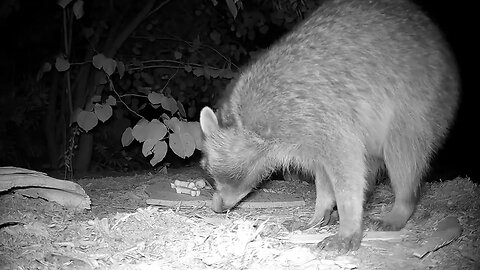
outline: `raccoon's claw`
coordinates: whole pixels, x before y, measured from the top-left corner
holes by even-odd
[[[330,212],[332,211],[326,211],[323,215],[318,217],[314,215],[306,225],[300,226],[300,230],[303,231],[310,229],[318,225],[318,226],[322,227],[327,225],[331,225],[335,224],[338,220],[338,212],[336,211]]]
[[[342,254],[352,251],[358,250],[361,244],[361,234],[356,233],[351,236],[347,237],[340,237],[338,234],[327,237],[324,240],[317,244],[317,248],[324,250],[331,251],[337,251]]]
[[[381,219],[377,219],[372,222],[372,226],[374,230],[379,231],[398,231],[402,229],[404,227],[402,226],[398,226],[396,225]]]
[[[318,225],[321,226],[323,226],[331,224],[337,220],[335,218],[331,218],[331,214],[330,211],[326,211],[323,216],[313,216],[308,223],[300,227],[300,230],[304,231],[305,230],[312,228]]]
[[[312,219],[309,222],[304,225],[299,227],[299,230],[304,231],[312,228],[318,225],[321,225],[322,221],[320,219],[320,221]]]
[[[322,222],[321,226],[329,225],[333,225],[337,223],[339,220],[338,211],[334,211],[330,214],[329,215],[329,220],[326,221],[326,223]]]

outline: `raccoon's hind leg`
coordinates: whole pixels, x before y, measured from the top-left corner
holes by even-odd
[[[334,194],[331,183],[328,178],[323,168],[320,167],[315,170],[315,181],[316,195],[315,210],[314,214],[310,220],[306,225],[302,227],[302,231],[308,229],[318,225],[323,226],[328,224],[330,220],[330,216],[332,212],[335,202]]]
[[[375,156],[367,156],[366,159],[367,170],[366,179],[365,198],[365,202],[369,200],[372,196],[375,190],[375,187],[378,179],[381,174],[385,169],[385,166],[383,158]]]
[[[410,217],[414,212],[417,201],[421,177],[426,169],[431,155],[433,151],[433,143],[430,135],[425,133],[425,129],[428,125],[421,128],[417,128],[405,125],[400,125],[396,121],[397,125],[389,133],[384,149],[384,160],[395,196],[395,201],[392,210],[381,219],[380,224],[380,229],[387,230],[399,230],[403,228]]]

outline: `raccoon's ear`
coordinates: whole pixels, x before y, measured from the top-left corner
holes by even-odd
[[[217,118],[214,112],[207,106],[201,110],[200,115],[200,125],[202,130],[205,135],[208,135],[215,131],[219,129],[219,126]]]

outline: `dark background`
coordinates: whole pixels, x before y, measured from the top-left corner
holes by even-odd
[[[477,25],[475,18],[474,9],[471,3],[467,1],[454,2],[446,1],[416,0],[439,26],[444,33],[456,57],[460,72],[462,87],[462,98],[456,121],[442,151],[439,152],[436,159],[433,164],[432,174],[443,179],[450,179],[456,176],[470,176],[474,182],[479,182],[479,178],[477,160],[478,151],[479,147],[478,136],[475,131],[478,120],[478,111],[475,104],[477,103],[475,92],[478,84],[474,82],[477,58],[476,49],[474,48],[473,33]]]
[[[0,142],[3,141],[3,148],[0,146],[0,166],[12,165],[41,170],[62,169],[45,167],[46,154],[45,141],[42,129],[44,101],[32,102],[37,100],[34,81],[28,85],[21,84],[30,78],[34,77],[43,62],[50,61],[61,49],[61,13],[55,1],[18,1],[20,7],[15,11],[0,17],[0,29],[3,37],[0,46]],[[433,162],[432,169],[426,180],[451,179],[457,176],[470,176],[473,181],[479,182],[477,159],[478,142],[476,133],[478,113],[476,109],[475,89],[477,84],[474,78],[477,65],[477,49],[474,40],[478,31],[472,1],[457,2],[449,1],[415,0],[442,29],[456,56],[460,71],[462,83],[462,100],[456,122],[446,143]],[[266,47],[289,28],[271,25],[267,34],[259,34],[252,40],[241,37],[236,41],[247,51],[253,51]],[[209,31],[227,27],[234,23],[224,1],[220,0],[216,7],[209,7],[213,2],[199,0],[186,3],[206,6],[204,10],[212,8],[221,19],[209,24],[205,16],[201,21]],[[228,81],[224,80],[214,88],[209,88],[200,96],[185,98],[187,103],[192,99],[197,101],[197,112],[188,120],[198,120],[198,111],[202,105],[212,105]],[[18,132],[13,111],[17,112],[21,108],[28,111],[30,127],[22,124],[22,132]],[[244,10],[251,10],[258,6],[266,6],[265,1],[243,1]],[[28,100],[18,101],[18,104],[12,104],[10,97],[30,92]],[[87,41],[76,40],[73,47],[74,52],[90,45]],[[162,12],[173,14],[186,11],[173,4]],[[239,66],[249,60],[248,53],[233,61]],[[103,160],[97,156],[108,155],[100,151],[95,151],[91,160]],[[166,157],[167,162],[176,162],[180,160],[170,153]],[[143,165],[129,169],[150,169],[146,158]],[[87,15],[85,21],[89,22],[97,20]],[[72,55],[78,61],[82,60],[80,54]],[[197,161],[200,154],[196,154],[190,161]],[[157,16],[160,21],[158,25],[162,25],[162,13]],[[91,14],[96,13],[88,9],[88,2],[84,7]],[[26,110],[36,104],[34,112]],[[12,141],[23,142],[11,147]],[[123,46],[128,47],[134,46],[127,41]],[[233,37],[221,42],[232,42]],[[104,170],[116,170],[107,166]],[[283,1],[283,3],[291,3],[296,1]],[[119,55],[125,52],[120,49]],[[239,14],[246,11],[240,9]],[[179,29],[172,28],[172,32]],[[193,26],[187,24],[183,27]],[[171,49],[176,49],[172,44]],[[146,114],[152,113],[145,110]]]

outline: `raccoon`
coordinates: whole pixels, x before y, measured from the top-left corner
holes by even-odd
[[[213,211],[220,212],[232,208],[272,171],[291,168],[314,176],[316,189],[315,213],[305,228],[326,224],[336,204],[340,220],[338,233],[318,243],[320,248],[343,251],[356,250],[361,245],[363,206],[367,188],[378,170],[386,168],[395,195],[394,208],[380,220],[382,229],[399,230],[405,225],[415,209],[421,178],[428,168],[431,157],[440,147],[456,114],[459,95],[459,80],[454,58],[439,29],[415,4],[405,0],[332,0],[324,3],[305,20],[244,69],[216,115],[209,107],[204,107],[200,114],[200,123],[204,136],[205,169],[216,181],[216,192],[212,201]]]

